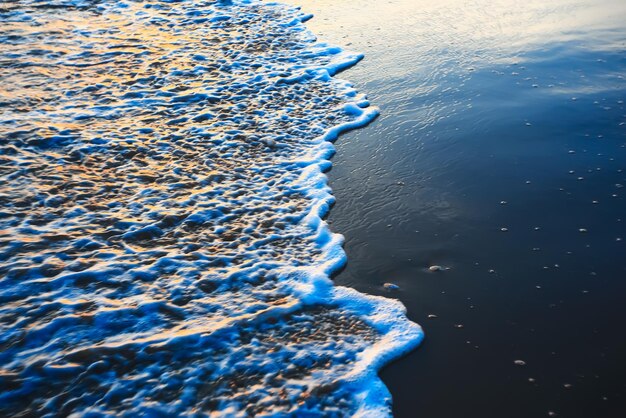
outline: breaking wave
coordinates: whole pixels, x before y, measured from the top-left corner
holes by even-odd
[[[391,398],[376,373],[382,365],[416,346],[423,336],[420,327],[406,320],[404,307],[397,301],[363,295],[351,289],[333,286],[329,276],[346,262],[340,235],[331,233],[323,219],[333,201],[324,173],[334,149],[331,143],[341,132],[366,125],[378,112],[347,83],[331,77],[362,57],[316,41],[302,23],[307,19],[297,8],[258,1],[32,1],[4,2],[0,11],[0,203],[0,412],[13,416],[121,415],[126,416],[222,415],[227,416],[389,416]]]

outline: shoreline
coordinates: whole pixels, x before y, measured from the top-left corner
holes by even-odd
[[[0,12],[6,24],[0,35],[12,47],[0,50],[1,71],[12,81],[5,92],[9,112],[3,114],[0,151],[8,172],[2,192],[6,207],[0,220],[3,240],[10,243],[0,257],[2,317],[10,319],[2,339],[0,410],[7,414],[189,415],[200,411],[222,415],[293,414],[383,416],[390,415],[389,394],[376,373],[383,363],[416,345],[422,338],[421,327],[408,321],[401,303],[333,285],[329,276],[346,262],[342,236],[331,232],[324,219],[333,200],[326,175],[337,136],[370,123],[379,112],[347,82],[331,77],[363,58],[315,40],[301,21],[311,18],[286,5],[256,1],[199,4],[189,0],[164,7],[158,4],[104,2],[84,5],[69,1],[51,9],[28,1]]]
[[[624,184],[624,133],[620,129],[625,92],[619,46],[626,30],[617,18],[621,5],[610,1],[601,4],[562,2],[550,5],[533,2],[523,7],[499,1],[488,10],[495,17],[483,22],[485,8],[446,2],[436,5],[399,1],[383,5],[364,0],[348,3],[304,2],[304,10],[315,14],[312,30],[323,38],[366,52],[366,60],[345,75],[383,109],[380,119],[365,130],[352,131],[339,142],[329,180],[337,201],[327,220],[345,236],[349,263],[334,282],[367,293],[400,299],[408,309],[408,317],[424,326],[429,342],[384,368],[380,375],[392,394],[396,417],[465,415],[526,417],[530,416],[619,417],[626,411],[626,394],[619,377],[625,366],[618,352],[625,340],[610,330],[622,326],[625,315],[620,302],[623,272],[624,198],[617,184]],[[444,16],[456,16],[454,32],[447,25]],[[444,267],[443,271],[429,272],[432,264]],[[387,281],[398,285],[399,289],[385,289]],[[495,22],[509,22],[506,28],[498,28]]]

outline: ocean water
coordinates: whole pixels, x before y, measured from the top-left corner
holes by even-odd
[[[423,337],[420,327],[406,319],[404,306],[392,299],[366,296],[349,288],[334,286],[329,277],[345,264],[342,236],[331,232],[324,219],[333,201],[325,176],[338,134],[370,123],[379,112],[347,82],[331,77],[363,57],[317,40],[302,24],[309,17],[293,7],[253,0],[197,1],[32,0],[0,3],[0,389],[0,416],[21,416],[384,416],[390,413],[390,395],[376,374],[382,365],[415,347]]]
[[[316,17],[307,24],[321,39],[366,53],[364,61],[344,74],[380,108],[380,117],[365,129],[349,133],[339,141],[329,181],[337,201],[329,217],[331,227],[345,235],[348,264],[335,281],[368,293],[394,297],[406,304],[409,318],[422,324],[427,337],[418,349],[383,370],[382,376],[392,395],[396,417],[626,417],[626,303],[626,11],[626,2],[607,0],[510,1],[408,0],[294,1]],[[395,283],[399,289],[384,288],[384,283]],[[428,270],[433,264],[443,267],[438,272]]]

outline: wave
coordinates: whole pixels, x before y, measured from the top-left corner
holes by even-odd
[[[384,416],[390,414],[390,395],[376,374],[381,366],[415,347],[424,337],[419,326],[407,320],[401,302],[367,295],[333,285],[330,276],[346,263],[342,236],[331,232],[323,219],[334,201],[324,173],[330,166],[334,140],[343,132],[369,124],[379,113],[349,83],[332,77],[363,57],[317,41],[302,23],[309,18],[294,7],[254,0],[210,1],[32,1],[6,4],[0,11],[0,75],[4,81],[0,89],[0,179],[0,403],[0,411],[13,416],[123,415],[188,416]]]

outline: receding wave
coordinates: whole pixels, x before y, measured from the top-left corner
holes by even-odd
[[[258,1],[32,1],[4,2],[0,8],[0,265],[0,411],[7,416],[129,415],[136,416],[389,415],[389,394],[375,373],[382,365],[417,345],[423,336],[420,328],[406,319],[403,305],[396,301],[362,295],[351,289],[333,286],[329,276],[346,262],[340,235],[331,233],[323,219],[333,201],[324,173],[329,167],[333,141],[343,131],[363,126],[376,117],[377,111],[347,83],[331,76],[362,58],[317,41],[301,22],[309,18],[293,7]]]

